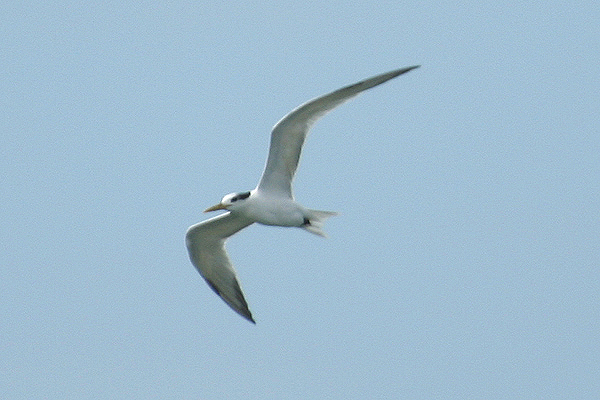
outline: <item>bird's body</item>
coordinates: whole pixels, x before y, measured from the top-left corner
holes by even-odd
[[[332,212],[307,209],[295,201],[292,192],[292,182],[299,160],[303,143],[312,125],[329,111],[363,91],[378,85],[418,67],[414,66],[382,74],[335,91],[307,102],[293,110],[279,121],[273,128],[268,159],[261,179],[255,190],[225,195],[219,204],[204,211],[228,210],[228,212],[189,227],[186,236],[186,243],[191,261],[210,286],[231,308],[250,321],[254,322],[245,300],[234,270],[225,250],[225,241],[233,234],[253,223],[287,227],[299,227],[317,235],[325,236],[322,227],[325,219],[336,214]]]
[[[252,190],[249,198],[244,203],[244,214],[252,219],[256,222],[265,225],[289,227],[298,227],[302,226],[306,212],[302,206],[290,197],[265,195],[262,191],[256,190]]]

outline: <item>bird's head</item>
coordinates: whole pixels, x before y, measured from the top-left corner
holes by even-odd
[[[239,206],[239,205],[243,204],[245,200],[249,198],[252,192],[240,192],[238,193],[232,193],[225,195],[222,199],[220,203],[214,206],[208,208],[203,212],[208,212],[220,210],[222,209],[233,210]]]

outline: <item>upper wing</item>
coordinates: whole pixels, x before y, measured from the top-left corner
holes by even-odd
[[[189,228],[186,235],[186,244],[191,261],[196,268],[210,286],[231,308],[250,321],[254,323],[253,319],[231,263],[225,249],[225,242],[227,238],[242,229],[254,222],[228,212],[194,225]]]
[[[306,102],[293,110],[281,119],[273,128],[271,137],[269,154],[264,171],[258,186],[258,190],[284,196],[292,197],[291,183],[297,167],[303,143],[310,128],[317,120],[336,107],[363,91],[378,85],[418,67],[412,66],[410,67],[396,70],[367,79]]]

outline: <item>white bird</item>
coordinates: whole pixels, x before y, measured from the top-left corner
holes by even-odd
[[[225,249],[225,243],[228,238],[242,229],[256,222],[266,225],[290,227],[299,227],[317,235],[326,236],[322,228],[325,219],[337,213],[307,209],[295,201],[292,192],[292,182],[299,160],[304,141],[311,127],[317,120],[336,107],[362,92],[416,68],[420,66],[411,66],[375,76],[306,102],[293,110],[276,123],[272,130],[269,153],[265,168],[257,187],[251,191],[226,194],[218,204],[204,211],[228,210],[228,212],[189,227],[186,236],[186,244],[191,261],[208,284],[231,308],[248,320],[255,323],[243,294],[234,269]]]

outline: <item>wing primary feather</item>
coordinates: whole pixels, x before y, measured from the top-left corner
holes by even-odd
[[[220,296],[233,310],[251,322],[255,323],[246,301],[235,271],[225,249],[225,243],[227,238],[254,222],[241,216],[228,212],[194,225],[189,228],[186,235],[186,244],[191,262],[216,294]]]
[[[272,131],[269,152],[263,174],[257,187],[258,190],[276,195],[293,198],[291,185],[299,160],[304,141],[312,125],[320,118],[338,106],[362,92],[419,67],[418,65],[387,72],[361,81],[308,101],[299,106],[283,117],[280,121],[276,123]]]

